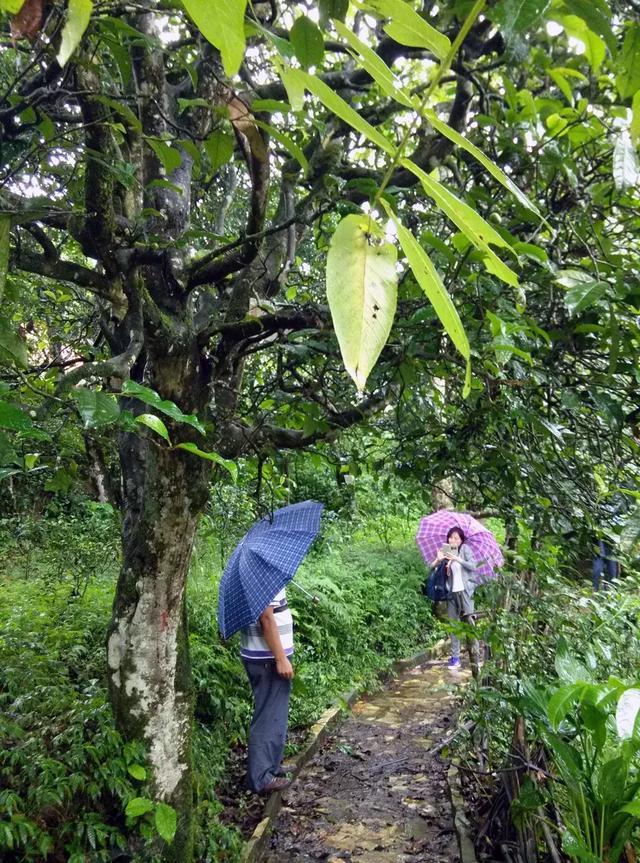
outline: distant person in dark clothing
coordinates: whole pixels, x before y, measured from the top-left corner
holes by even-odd
[[[604,540],[597,541],[597,552],[593,559],[592,565],[593,587],[594,592],[600,591],[601,587],[604,590],[608,589],[613,581],[619,574],[619,563],[613,556],[613,551]]]

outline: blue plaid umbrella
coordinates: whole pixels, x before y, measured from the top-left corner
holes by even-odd
[[[228,638],[236,631],[255,622],[271,601],[293,577],[319,530],[323,504],[312,501],[306,501],[278,509],[271,518],[266,517],[255,524],[237,546],[227,564],[220,583],[218,610],[218,623],[224,639]]]

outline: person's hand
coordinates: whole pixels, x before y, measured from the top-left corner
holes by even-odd
[[[445,557],[442,551],[442,549],[439,549],[436,556],[436,562],[438,562],[442,561]]]
[[[276,661],[276,670],[279,676],[291,680],[294,675],[294,671],[291,663],[287,657]]]

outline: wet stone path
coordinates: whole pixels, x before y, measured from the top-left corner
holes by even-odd
[[[297,863],[355,861],[362,863],[459,863],[459,853],[446,777],[447,763],[439,753],[454,731],[461,687],[469,680],[469,671],[448,672],[445,661],[433,661],[404,674],[388,689],[360,700],[338,730],[308,764],[284,796],[284,804],[276,822],[266,863]]]

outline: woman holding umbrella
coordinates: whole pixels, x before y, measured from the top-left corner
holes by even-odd
[[[490,530],[470,514],[441,509],[421,519],[416,537],[416,541],[426,564],[432,568],[444,559],[448,560],[448,585],[451,595],[448,605],[448,617],[453,620],[459,620],[474,625],[474,607],[472,597],[476,586],[496,576],[495,567],[501,567],[504,561],[499,545]],[[452,634],[452,655],[448,666],[454,670],[460,667],[460,643],[458,637]],[[478,642],[474,639],[470,646],[472,670],[476,675],[478,666]],[[447,547],[442,549],[446,541]]]
[[[474,605],[472,597],[477,583],[470,575],[476,571],[477,565],[472,551],[465,541],[465,535],[461,528],[454,527],[449,530],[446,538],[449,550],[439,549],[435,559],[431,564],[432,568],[445,559],[449,562],[447,584],[450,596],[447,600],[447,612],[449,619],[474,625]],[[457,635],[452,632],[451,637],[452,654],[448,664],[449,669],[460,669],[460,641]],[[469,645],[472,673],[476,676],[479,664],[479,650],[478,641],[474,638]]]

